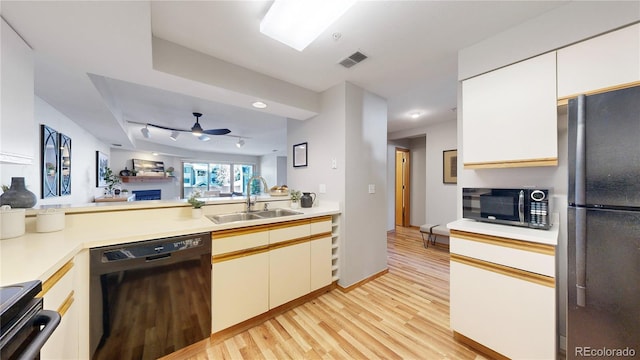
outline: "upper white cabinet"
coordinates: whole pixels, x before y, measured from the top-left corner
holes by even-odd
[[[463,127],[463,159],[465,168],[488,168],[542,166],[557,166],[557,109],[556,86],[556,53],[552,52],[527,60],[463,81],[462,85]]]
[[[0,163],[31,164],[38,144],[34,123],[34,60],[32,50],[12,28],[2,18],[1,23],[2,28],[1,35],[1,96],[0,149]]]
[[[640,81],[640,23],[610,33],[593,38],[559,50],[557,55],[558,67],[558,99],[570,98],[578,94],[596,92]]]

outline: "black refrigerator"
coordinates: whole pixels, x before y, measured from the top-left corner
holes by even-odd
[[[568,213],[568,248],[567,348],[566,353],[567,359],[596,358],[640,358],[640,86],[571,99],[568,106],[568,150],[569,166]]]

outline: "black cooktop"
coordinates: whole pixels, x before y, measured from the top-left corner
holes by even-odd
[[[0,287],[0,323],[3,327],[11,323],[11,320],[23,310],[27,305],[42,289],[42,284],[40,280],[36,280]]]

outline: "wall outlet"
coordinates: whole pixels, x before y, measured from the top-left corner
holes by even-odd
[[[333,169],[337,169],[337,160],[336,158],[332,158],[331,163],[331,168]]]
[[[376,192],[375,189],[375,184],[369,184],[368,187],[368,193],[371,194],[372,194]]]

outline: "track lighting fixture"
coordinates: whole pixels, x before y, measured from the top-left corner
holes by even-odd
[[[151,137],[150,132],[147,126],[145,126],[145,127],[141,129],[141,132],[145,138],[149,138]]]
[[[240,138],[237,142],[236,145],[236,147],[241,148],[244,146],[245,142],[244,140]]]
[[[171,132],[170,139],[174,141],[177,141],[177,137],[179,136],[179,132],[175,130]]]

